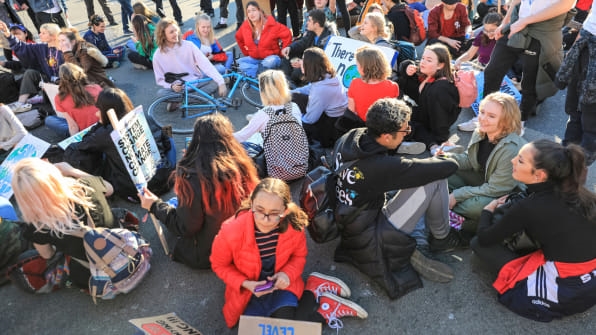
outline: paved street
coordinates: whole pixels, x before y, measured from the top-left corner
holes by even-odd
[[[534,322],[515,315],[497,302],[491,279],[469,250],[455,253],[450,265],[455,269],[456,277],[451,283],[443,284],[424,281],[424,287],[394,301],[390,301],[382,289],[350,265],[334,263],[332,259],[336,242],[319,245],[309,240],[309,253],[305,274],[316,271],[342,278],[352,289],[352,300],[364,307],[370,313],[367,320],[344,319],[341,334],[516,334],[596,334],[596,309],[562,320],[546,323]],[[96,306],[90,297],[74,289],[65,289],[49,294],[35,296],[25,293],[10,285],[0,286],[0,334],[132,334],[134,329],[129,319],[169,313],[173,312],[206,335],[237,334],[237,329],[228,330],[222,315],[224,284],[210,271],[192,270],[165,257],[152,225],[143,224],[140,231],[152,244],[154,256],[151,261],[152,269],[141,285],[132,292],[110,301],[98,301]],[[525,138],[530,141],[538,138],[561,139],[564,130],[566,118],[563,111],[564,91],[540,104],[537,116],[528,120]],[[118,86],[128,93],[135,105],[143,105],[146,109],[155,97],[157,89],[152,72],[133,69],[127,59],[120,68],[108,70]],[[85,8],[82,0],[68,1],[71,23],[83,33],[86,29]],[[229,28],[217,32],[217,37],[226,49],[234,45],[235,21],[235,5],[231,3]],[[199,10],[199,1],[179,0],[185,22],[184,31],[193,27],[193,14]],[[237,110],[229,110],[226,115],[231,118],[237,129],[246,123],[245,114],[254,112],[254,108],[245,103]],[[108,27],[107,33],[112,46],[124,44],[126,39],[120,36],[122,26]],[[118,202],[114,206],[127,207],[143,217],[144,211],[139,206]],[[591,167],[588,182],[592,190],[596,182],[596,169]],[[120,22],[120,9],[117,1],[110,1],[110,6]],[[184,145],[184,135],[175,135],[179,153]],[[471,118],[472,113],[465,109],[460,117],[460,122]],[[34,131],[41,137],[48,136],[47,127]],[[461,133],[460,144],[466,145],[469,135]],[[171,15],[171,7],[164,1],[166,15]],[[336,334],[335,330],[324,327],[324,334]],[[96,13],[104,15],[97,3]],[[218,2],[213,3],[218,18]],[[151,8],[155,8],[152,2],[144,1]],[[176,241],[170,236],[170,247]],[[293,190],[297,190],[300,185],[293,185]]]

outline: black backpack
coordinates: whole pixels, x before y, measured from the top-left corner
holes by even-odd
[[[19,86],[16,81],[14,76],[11,72],[7,72],[0,69],[0,103],[8,104],[17,101],[19,96]]]
[[[171,173],[175,170],[176,164],[175,148],[172,146],[171,137],[168,132],[172,130],[163,129],[152,132],[160,154],[160,161],[157,166],[157,169],[154,176],[148,182],[147,186],[150,191],[157,195],[162,195],[170,191],[173,186],[173,179],[170,179]]]
[[[386,42],[392,45],[392,48],[398,52],[398,58],[396,64],[401,64],[405,60],[416,60],[417,56],[416,50],[414,44],[410,42],[405,41],[391,40],[387,40],[381,39],[376,42],[377,45],[381,42]]]
[[[268,176],[281,179],[285,181],[290,181],[304,177],[308,171],[309,157],[309,151],[307,135],[301,125],[292,114],[292,103],[287,103],[284,109],[276,110],[272,108],[266,108],[265,111],[270,118],[263,133],[263,146]]]

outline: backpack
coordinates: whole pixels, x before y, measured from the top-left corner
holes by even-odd
[[[455,73],[455,79],[454,83],[458,90],[460,101],[459,107],[465,108],[469,108],[476,101],[478,94],[477,84],[475,75],[474,71],[470,70],[460,70]]]
[[[16,81],[13,73],[1,70],[0,71],[0,103],[8,104],[17,101],[19,94],[19,86]]]
[[[305,176],[308,169],[309,153],[308,140],[305,131],[301,125],[292,114],[292,103],[287,103],[285,108],[275,111],[271,108],[266,108],[265,111],[270,118],[263,133],[263,146],[268,176],[288,181],[291,181]]]
[[[43,124],[44,115],[42,115],[38,109],[33,109],[28,111],[20,113],[16,113],[15,115],[20,121],[27,130],[31,130],[37,128]]]
[[[339,231],[338,226],[335,221],[335,211],[337,200],[335,195],[337,179],[339,173],[353,165],[357,160],[353,160],[342,164],[336,172],[323,165],[319,166],[307,174],[303,183],[299,198],[301,207],[308,216],[309,224],[307,227],[309,234],[316,243],[324,243],[333,240],[339,236]]]
[[[97,296],[105,300],[114,298],[117,294],[129,292],[139,284],[149,271],[152,251],[148,243],[137,233],[126,229],[116,228],[112,229],[104,228],[93,228],[82,225],[82,229],[71,235],[82,237],[88,261],[74,259],[89,268],[91,275],[89,282],[89,292],[95,303]]]
[[[405,41],[391,40],[387,40],[381,39],[376,42],[377,45],[381,42],[386,42],[392,45],[392,48],[398,52],[397,64],[401,64],[404,60],[416,60],[417,56],[416,50],[413,43]]]
[[[58,252],[50,259],[46,260],[34,249],[30,249],[18,256],[16,263],[8,269],[8,275],[13,283],[26,292],[39,294],[52,292],[68,285],[68,281],[70,257]]]
[[[399,10],[404,12],[409,21],[410,35],[407,41],[412,43],[416,46],[420,45],[426,38],[426,32],[423,19],[421,15],[415,10],[404,4],[403,10],[401,9]]]

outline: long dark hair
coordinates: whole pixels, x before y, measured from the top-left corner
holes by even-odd
[[[132,25],[135,32],[137,38],[140,43],[142,49],[147,56],[150,56],[151,52],[154,48],[154,42],[153,37],[147,25],[152,23],[148,23],[148,19],[144,16],[138,14],[133,17],[132,21]]]
[[[437,57],[438,63],[443,64],[443,68],[437,70],[434,76],[435,79],[446,78],[450,82],[454,82],[454,77],[453,72],[451,66],[451,56],[447,47],[443,44],[439,43],[436,43],[425,47],[425,50],[429,50],[433,52]]]
[[[113,109],[118,119],[121,119],[122,117],[133,109],[133,105],[131,101],[124,91],[120,89],[116,88],[108,88],[103,89],[99,95],[95,104],[95,105],[100,111],[100,119],[103,126],[106,127],[110,125],[110,122],[107,113],[111,109]]]
[[[200,184],[204,210],[208,214],[214,213],[215,209],[219,206],[221,211],[232,214],[236,210],[243,200],[248,197],[258,182],[257,172],[252,160],[247,154],[243,147],[233,136],[233,127],[228,118],[220,114],[212,114],[199,118],[195,122],[193,135],[189,146],[184,155],[177,165],[175,173],[175,191],[178,197],[180,204],[190,206],[194,197],[193,189],[188,180],[189,175],[196,174]]]
[[[71,96],[73,100],[75,109],[80,107],[94,105],[95,101],[94,97],[85,89],[89,84],[87,76],[82,68],[75,64],[71,63],[65,63],[60,66],[59,71],[60,82],[59,85],[59,91],[58,95],[60,100],[64,100],[66,97]]]
[[[243,201],[241,206],[236,213],[237,214],[243,211],[251,209],[252,202],[258,193],[265,192],[276,195],[281,198],[287,210],[287,214],[280,220],[279,225],[280,233],[284,233],[288,228],[289,226],[298,231],[302,231],[308,224],[308,216],[301,208],[292,201],[292,199],[289,186],[282,180],[275,178],[265,178],[256,186],[250,198]]]
[[[586,163],[584,153],[580,146],[572,144],[565,147],[560,144],[544,139],[532,142],[534,149],[534,168],[544,170],[548,176],[547,181],[552,182],[555,186],[555,191],[570,207],[575,212],[585,217],[590,220],[596,219],[596,195],[589,191],[585,186],[587,171]]]
[[[310,83],[320,81],[324,79],[328,73],[332,77],[334,77],[336,73],[334,68],[329,59],[326,55],[323,50],[317,47],[312,47],[305,50],[303,54],[304,80]]]
[[[503,17],[500,13],[496,12],[491,12],[486,15],[483,20],[483,25],[486,24],[493,24],[499,27],[503,19]],[[481,45],[483,46],[487,46],[491,41],[487,34],[483,33],[481,33]]]

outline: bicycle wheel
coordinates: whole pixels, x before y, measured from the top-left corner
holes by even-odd
[[[244,82],[241,86],[241,91],[244,98],[249,104],[258,108],[263,108],[263,107],[260,96],[260,92],[258,88],[256,85],[249,82]]]
[[[156,124],[160,127],[168,125],[172,125],[172,132],[178,134],[188,134],[193,132],[195,118],[204,115],[211,113],[216,112],[216,108],[214,104],[203,97],[193,94],[188,94],[188,108],[181,106],[172,111],[168,111],[168,105],[174,103],[182,105],[184,94],[172,94],[156,99],[150,106],[147,112],[148,116],[153,119]]]

